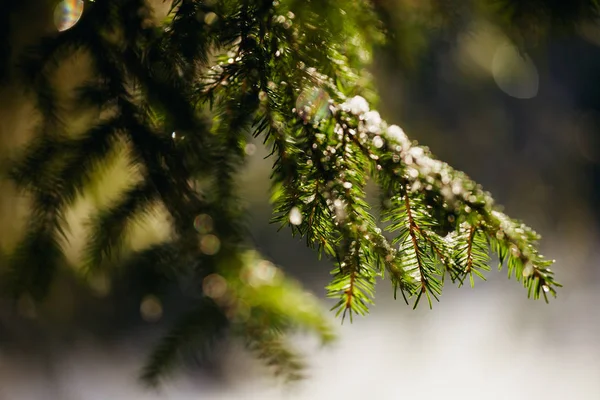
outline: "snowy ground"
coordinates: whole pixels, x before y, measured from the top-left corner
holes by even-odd
[[[279,388],[271,381],[260,378],[253,362],[233,351],[225,354],[225,380],[217,384],[201,377],[188,377],[170,381],[159,394],[139,388],[135,379],[143,355],[126,344],[110,349],[99,350],[88,344],[74,343],[71,351],[48,363],[0,358],[0,399],[60,400],[203,399],[290,399],[397,399],[406,398],[480,400],[543,398],[547,400],[596,400],[600,398],[600,319],[598,313],[590,312],[600,297],[591,290],[568,293],[550,305],[524,300],[515,284],[505,283],[478,290],[461,289],[459,297],[454,291],[431,311],[424,308],[414,312],[400,304],[381,300],[371,316],[342,326],[340,341],[330,349],[319,349],[308,340],[298,340],[310,355],[310,379],[292,390]]]

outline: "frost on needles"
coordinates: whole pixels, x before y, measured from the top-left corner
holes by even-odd
[[[31,198],[32,210],[27,232],[13,252],[4,281],[14,297],[28,292],[41,301],[55,274],[65,263],[65,212],[108,171],[117,151],[125,152],[135,182],[110,203],[99,205],[86,223],[89,229],[80,270],[87,277],[121,268],[151,268],[186,287],[190,308],[152,351],[142,377],[155,385],[185,352],[210,351],[213,342],[225,336],[240,341],[288,381],[302,377],[303,361],[286,345],[286,335],[299,329],[316,332],[326,343],[333,338],[332,328],[317,299],[256,251],[248,241],[234,179],[244,165],[245,147],[251,134],[267,145],[273,164],[271,198],[274,208],[274,221],[305,238],[306,244],[333,261],[332,279],[326,290],[338,315],[366,314],[374,298],[376,277],[386,277],[407,303],[438,300],[446,277],[460,285],[485,276],[493,252],[534,298],[553,296],[557,286],[549,262],[535,249],[539,237],[532,229],[497,210],[489,193],[461,172],[434,158],[428,149],[409,139],[400,126],[387,124],[369,104],[376,100],[367,71],[373,46],[386,37],[369,2],[352,0],[217,0],[207,1],[175,0],[163,19],[143,0],[98,0],[85,3],[84,16],[70,29],[45,37],[19,64],[19,78],[35,95],[41,123],[29,145],[11,167],[10,176]],[[156,212],[158,207],[168,213],[172,229],[168,240],[137,252],[126,247],[133,223]],[[54,78],[65,60],[75,56],[87,58],[91,67],[86,82],[71,93],[75,100],[66,104]],[[71,133],[67,111],[95,110],[97,115],[83,132]],[[366,184],[370,179],[379,187],[381,221],[376,218],[366,200]]]

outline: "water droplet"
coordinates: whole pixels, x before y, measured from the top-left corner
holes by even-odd
[[[408,142],[408,139],[402,128],[396,125],[392,125],[387,128],[386,133],[390,138],[396,141],[400,144],[405,144],[403,143]]]
[[[302,222],[302,215],[300,211],[297,207],[293,207],[290,211],[289,218],[291,224],[296,225],[300,225]]]
[[[372,133],[379,133],[381,129],[381,125],[382,121],[380,114],[376,111],[368,111],[363,116],[366,129]]]
[[[57,30],[61,32],[69,29],[75,25],[79,20],[83,12],[84,4],[84,0],[63,0],[55,6],[54,15],[54,22]]]
[[[309,196],[302,201],[306,204],[312,203],[315,199],[316,195],[314,194],[313,194]]]
[[[411,192],[413,192],[413,193],[418,191],[421,190],[422,186],[421,182],[419,181],[414,181],[411,187]]]
[[[409,150],[409,154],[416,160],[417,160],[424,155],[424,150],[420,147],[413,147]]]
[[[341,105],[342,109],[351,113],[355,115],[361,115],[369,111],[369,105],[367,101],[361,96],[355,96]]]
[[[510,248],[510,250],[513,256],[516,257],[520,257],[521,253],[519,249],[514,245],[511,245]]]
[[[343,185],[344,188],[347,189],[351,189],[352,187],[352,183],[348,182],[344,182]]]
[[[549,286],[545,285],[542,285],[542,287],[543,291],[547,293],[547,292],[551,291],[550,290]]]
[[[207,255],[214,255],[219,251],[220,247],[220,241],[217,236],[210,234],[201,237],[200,242],[200,248],[201,252]]]
[[[452,192],[454,195],[458,195],[462,193],[463,189],[461,182],[457,180],[455,180],[452,184]]]
[[[419,175],[419,173],[417,169],[410,167],[406,169],[408,174],[411,178],[417,178]]]
[[[383,139],[379,136],[378,135],[373,138],[373,144],[376,148],[380,148],[383,147],[384,143]]]
[[[534,268],[533,268],[532,264],[528,263],[523,270],[522,274],[523,274],[524,277],[527,277],[533,274],[533,272]]]
[[[146,295],[142,300],[140,304],[140,313],[143,319],[148,322],[154,322],[159,321],[163,314],[163,309],[161,301],[156,296],[152,295]]]

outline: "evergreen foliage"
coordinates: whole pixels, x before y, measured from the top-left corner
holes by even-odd
[[[188,346],[204,347],[223,333],[239,339],[278,373],[292,380],[302,376],[302,361],[285,344],[286,334],[301,329],[312,330],[328,343],[334,336],[318,301],[251,248],[246,239],[243,212],[236,197],[235,176],[244,164],[244,147],[253,135],[271,149],[273,221],[285,226],[334,263],[327,296],[338,300],[333,308],[338,316],[365,315],[374,298],[376,278],[387,277],[406,302],[417,306],[425,298],[430,306],[441,294],[445,275],[460,286],[468,279],[471,285],[488,271],[492,252],[533,298],[555,296],[557,285],[548,261],[535,249],[539,236],[527,226],[503,214],[488,193],[465,174],[434,158],[428,149],[409,139],[400,127],[387,124],[369,104],[376,101],[366,70],[374,47],[384,39],[386,30],[370,2],[350,0],[174,0],[166,19],[157,21],[145,0],[99,0],[86,2],[84,15],[72,28],[48,37],[27,53],[20,66],[21,77],[35,93],[41,119],[35,138],[10,168],[10,176],[33,202],[27,233],[13,252],[4,282],[13,297],[28,293],[42,300],[57,270],[64,264],[65,212],[107,166],[115,149],[126,148],[136,182],[112,204],[88,218],[91,232],[86,242],[84,268],[91,274],[119,263],[152,268],[167,276],[187,281],[201,297],[189,300],[196,307],[176,324],[152,353],[142,377],[155,385],[174,363],[177,353]],[[58,65],[73,54],[85,54],[91,61],[93,74],[75,93],[79,109],[94,109],[97,116],[88,131],[73,134],[61,118],[61,102],[52,81]],[[132,254],[123,248],[131,227],[140,217],[152,215],[159,206],[167,210],[173,230],[170,241]],[[380,219],[366,200],[366,184],[375,181],[380,191]],[[516,14],[526,2],[513,1],[510,10]]]

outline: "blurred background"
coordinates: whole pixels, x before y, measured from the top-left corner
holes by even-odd
[[[136,379],[150,346],[164,333],[180,300],[171,287],[154,287],[151,271],[125,271],[116,279],[98,277],[90,290],[72,273],[65,272],[55,284],[48,300],[41,307],[26,297],[14,304],[0,303],[0,400],[206,399],[394,399],[418,397],[424,399],[527,399],[532,398],[594,400],[600,398],[600,291],[600,245],[600,26],[582,23],[573,34],[545,35],[523,49],[514,46],[514,37],[488,17],[454,8],[449,23],[432,17],[431,1],[392,0],[379,2],[392,29],[389,42],[377,49],[371,71],[381,98],[378,108],[386,121],[400,125],[410,137],[428,146],[439,158],[464,171],[490,191],[509,215],[522,220],[542,234],[541,251],[557,261],[554,270],[564,287],[550,304],[529,300],[519,282],[506,280],[506,272],[491,271],[488,282],[479,282],[474,289],[446,286],[440,303],[413,311],[401,301],[394,301],[388,282],[380,282],[371,315],[339,326],[340,339],[329,348],[320,348],[311,337],[298,336],[297,343],[307,356],[309,379],[291,388],[277,385],[252,358],[231,344],[221,343],[210,362],[198,368],[193,359],[157,392],[144,389]],[[303,242],[269,224],[270,210],[268,203],[270,160],[264,160],[265,151],[257,142],[240,177],[240,190],[247,209],[251,236],[260,251],[322,298],[331,265],[306,249]],[[34,122],[28,95],[9,80],[0,88],[0,158],[7,156],[26,141]],[[36,9],[25,6],[10,13],[12,54],[53,28],[53,2],[47,1]],[[2,182],[0,204],[0,247],[6,253],[22,227],[26,206],[7,182]],[[165,235],[164,221],[157,220],[140,227],[133,247],[144,247]],[[65,87],[73,84],[81,65],[64,65]],[[100,198],[125,179],[117,177],[101,184]],[[73,218],[84,214],[94,199],[83,199]]]

